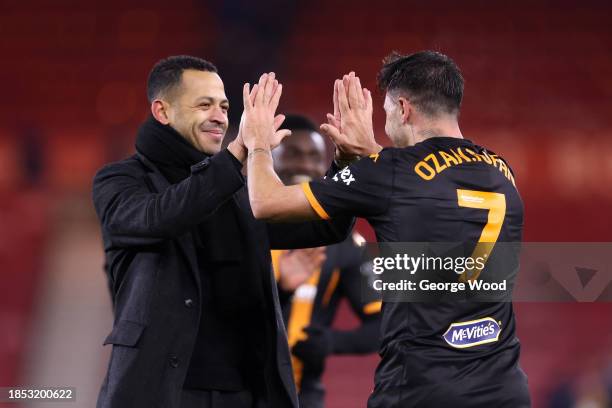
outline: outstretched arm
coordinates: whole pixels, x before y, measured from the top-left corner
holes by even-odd
[[[317,215],[310,206],[300,186],[284,186],[274,171],[268,140],[273,137],[273,120],[282,92],[282,85],[276,81],[274,73],[261,75],[257,88],[250,92],[249,84],[245,84],[243,91],[244,112],[243,131],[244,142],[249,152],[248,157],[248,184],[249,196],[253,213],[256,218],[273,221],[318,219]]]
[[[168,187],[165,191],[157,193],[150,192],[140,168],[137,164],[115,164],[104,167],[95,176],[93,186],[93,200],[104,233],[113,245],[122,246],[151,245],[179,236],[210,215],[222,204],[244,185],[244,180],[240,173],[240,166],[228,151],[224,150],[210,158],[193,166],[189,177],[177,184]]]

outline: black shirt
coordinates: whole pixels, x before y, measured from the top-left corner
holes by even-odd
[[[298,287],[294,293],[285,292],[279,287],[283,316],[287,329],[289,345],[291,349],[303,336],[303,329],[309,326],[329,328],[332,346],[331,354],[371,353],[377,350],[379,343],[380,295],[372,289],[367,287],[371,266],[366,260],[364,249],[355,241],[362,238],[355,235],[340,243],[326,247],[326,259],[319,270],[315,270],[308,280]],[[315,383],[320,387],[320,380],[323,374],[323,366],[311,366],[292,355],[294,377],[299,389],[303,390],[306,385]],[[361,322],[361,326],[353,330],[341,331],[331,329],[342,298],[348,300],[352,310]],[[279,272],[278,261],[283,251],[272,251],[272,260],[277,281]]]
[[[435,137],[406,148],[386,148],[343,169],[332,177],[303,184],[303,188],[313,208],[323,219],[348,214],[366,218],[373,227],[379,242],[460,242],[499,241],[520,242],[522,238],[523,204],[516,188],[513,173],[503,159],[468,140],[448,137]],[[409,378],[418,381],[439,382],[479,371],[488,375],[496,370],[486,366],[472,367],[470,363],[488,355],[504,352],[510,353],[512,362],[518,360],[519,347],[515,334],[514,315],[511,302],[490,302],[486,303],[441,301],[434,303],[396,302],[383,302],[382,333],[382,351],[397,341],[408,346],[405,357],[410,360]],[[498,339],[481,344],[474,342],[465,347],[445,340],[444,335],[454,324],[475,321],[497,322]]]

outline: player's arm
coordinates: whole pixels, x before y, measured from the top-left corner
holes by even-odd
[[[361,323],[357,328],[350,330],[337,330],[317,325],[305,327],[304,331],[307,335],[306,339],[300,341],[294,346],[293,351],[295,355],[307,361],[315,361],[319,358],[324,358],[330,354],[362,354],[371,353],[377,351],[380,345],[380,328],[381,320],[379,303],[373,304],[371,315],[360,315]]]
[[[359,354],[375,352],[379,348],[380,342],[381,304],[380,298],[370,285],[368,277],[372,272],[364,269],[370,264],[362,262],[362,255],[356,247],[348,249],[346,255],[353,257],[346,267],[342,269],[339,290],[348,299],[354,314],[360,319],[360,324],[357,328],[350,330],[333,330],[331,334],[332,342],[332,354]]]
[[[284,186],[274,171],[272,159],[269,150],[255,148],[249,153],[248,166],[248,187],[251,206],[255,218],[276,222],[281,221],[315,220],[320,218],[310,204],[300,185]]]
[[[293,186],[284,186],[273,170],[271,156],[268,141],[274,137],[273,126],[273,120],[282,92],[282,86],[275,78],[274,73],[262,75],[251,91],[248,83],[243,86],[243,99],[244,107],[243,120],[241,124],[241,132],[245,146],[248,150],[248,177],[252,179],[248,184],[249,196],[253,213],[256,218],[273,221],[288,220],[302,220],[317,219],[317,217],[300,189]]]
[[[150,192],[138,166],[123,163],[106,166],[96,174],[93,184],[93,199],[96,211],[100,219],[103,231],[114,245],[125,246],[148,245],[157,243],[180,235],[213,213],[222,204],[244,185],[244,180],[240,172],[240,166],[229,151],[225,150],[191,167],[191,175],[179,183],[169,186],[165,191],[158,193]]]
[[[265,163],[265,161],[250,159],[248,183],[251,203],[255,217],[277,220],[316,219],[325,220],[335,220],[341,217],[366,217],[383,213],[388,207],[393,188],[394,174],[392,151],[384,151],[379,155],[373,155],[343,169],[333,176],[294,186],[274,186],[267,190],[265,185],[266,177],[276,177],[269,162],[269,173],[257,173],[251,162]],[[277,191],[279,195],[267,196],[265,191]],[[293,234],[298,233],[300,223],[293,227]],[[291,234],[291,226],[283,226],[287,232]],[[320,223],[332,227],[334,223]]]

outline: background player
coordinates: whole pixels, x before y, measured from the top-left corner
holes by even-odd
[[[300,408],[324,407],[324,388],[321,380],[327,356],[335,354],[360,354],[376,352],[379,345],[380,311],[381,304],[379,294],[372,290],[362,292],[362,287],[368,288],[369,263],[364,262],[363,249],[357,245],[364,243],[364,238],[355,233],[342,243],[320,248],[287,251],[275,250],[271,252],[275,274],[279,283],[279,294],[291,349],[294,375],[299,394]],[[312,121],[301,115],[287,115],[281,128],[291,130],[292,134],[273,150],[275,170],[285,185],[291,185],[323,177],[327,164],[327,154],[325,142]],[[361,323],[356,329],[345,331],[331,329],[342,298],[348,299],[353,311]],[[290,257],[297,257],[306,262],[295,261]],[[311,269],[304,272],[303,264]]]
[[[346,213],[367,218],[380,242],[471,242],[477,250],[482,242],[490,247],[497,241],[520,242],[522,238],[523,206],[508,165],[499,157],[463,138],[457,121],[463,94],[463,78],[455,62],[438,52],[426,51],[405,56],[394,54],[387,59],[379,75],[379,86],[385,92],[386,132],[396,148],[381,149],[375,141],[372,126],[372,102],[370,92],[361,88],[360,80],[351,73],[335,83],[334,112],[322,128],[334,141],[340,151],[347,155],[369,156],[342,170],[333,177],[289,187],[283,186],[274,173],[267,143],[273,132],[273,118],[283,87],[274,92],[265,74],[261,78],[259,91],[251,104],[248,86],[244,89],[245,116],[244,140],[249,152],[249,191],[253,212],[257,218],[274,219],[332,218]],[[529,407],[530,401],[525,375],[518,365],[520,346],[515,334],[515,321],[511,302],[484,303],[447,301],[435,303],[384,302],[383,308],[381,360],[375,379],[375,389],[369,400],[369,407],[441,407],[451,402],[454,407]],[[494,337],[477,335],[459,343],[444,336],[450,331],[471,329],[485,322],[492,324]]]

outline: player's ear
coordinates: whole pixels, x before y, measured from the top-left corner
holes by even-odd
[[[398,107],[400,115],[402,119],[402,123],[408,123],[408,122],[413,111],[413,107],[409,100],[405,98],[400,96],[398,99]]]
[[[151,104],[151,112],[154,118],[159,122],[165,125],[169,125],[169,120],[168,111],[169,105],[164,101],[160,99],[155,99]]]

